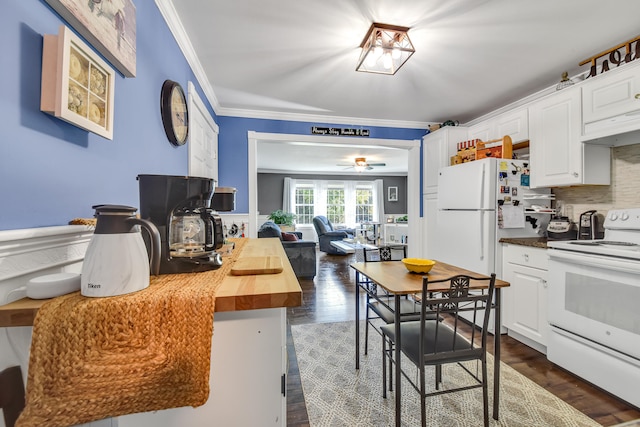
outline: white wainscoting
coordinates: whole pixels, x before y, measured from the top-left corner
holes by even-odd
[[[0,231],[0,306],[22,298],[27,294],[23,289],[29,280],[39,276],[63,272],[80,273],[84,256],[93,232],[89,227],[77,225]],[[12,366],[20,365],[26,386],[32,327],[11,327],[9,328],[0,328],[0,371]],[[110,427],[115,425],[110,419],[83,425],[87,427]],[[2,417],[0,417],[0,427],[5,427]]]

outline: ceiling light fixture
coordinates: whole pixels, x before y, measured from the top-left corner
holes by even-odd
[[[377,23],[373,23],[361,44],[362,51],[355,71],[394,75],[415,51],[414,47],[409,38],[408,33],[409,28]]]

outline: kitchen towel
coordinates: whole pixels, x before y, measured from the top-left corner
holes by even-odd
[[[220,269],[198,273],[152,276],[149,288],[127,295],[103,298],[82,297],[79,292],[56,298],[44,304],[35,317],[29,365],[25,408],[16,423],[16,427],[63,427],[127,414],[187,406],[198,407],[208,400],[211,346],[216,290],[237,259],[246,241],[234,238],[236,248]]]
[[[525,222],[524,207],[520,205],[516,206],[512,205],[506,205],[506,204],[499,207],[502,213],[502,226],[499,228],[525,228]]]

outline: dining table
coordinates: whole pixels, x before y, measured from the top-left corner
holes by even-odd
[[[423,277],[427,276],[429,281],[443,280],[458,275],[466,275],[476,279],[487,279],[489,276],[435,260],[435,264],[428,273],[421,274],[408,271],[403,262],[395,261],[369,262],[356,262],[349,265],[355,270],[355,283],[357,288],[355,294],[355,341],[356,345],[355,358],[355,368],[360,369],[360,294],[363,290],[373,298],[380,300],[376,286],[382,287],[386,294],[393,296],[393,306],[388,306],[394,312],[395,332],[395,355],[394,374],[396,386],[395,391],[395,423],[396,427],[401,427],[401,337],[400,330],[401,312],[400,307],[402,297],[422,293]],[[500,330],[501,320],[500,316],[501,288],[510,286],[509,282],[503,280],[495,279],[495,291],[492,306],[494,310],[494,361],[493,396],[493,418],[498,421],[499,411],[500,346]],[[449,282],[428,283],[428,291],[435,293],[449,291]],[[480,290],[488,288],[488,282],[471,280],[469,289]],[[366,279],[362,280],[363,275]]]

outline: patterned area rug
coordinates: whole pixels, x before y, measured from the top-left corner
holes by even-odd
[[[369,355],[361,357],[360,370],[356,371],[354,367],[354,322],[340,322],[299,325],[291,327],[311,427],[368,426],[394,426],[395,397],[392,391],[386,399],[382,399],[381,337],[370,329]],[[500,421],[490,420],[492,426],[526,427],[537,426],[576,426],[595,427],[599,424],[506,365],[501,363]],[[482,426],[482,392],[480,388],[466,391],[431,397],[427,398],[427,424],[433,426]],[[402,420],[404,426],[420,426],[420,395],[403,379]],[[443,367],[444,388],[450,388],[469,381],[470,376],[455,364]],[[489,353],[490,414],[492,401],[493,358]],[[427,368],[427,385],[434,385],[434,368]],[[361,345],[363,345],[364,322],[361,328]],[[411,366],[410,362],[403,361],[403,367]],[[474,361],[470,366],[475,373],[476,365]]]

